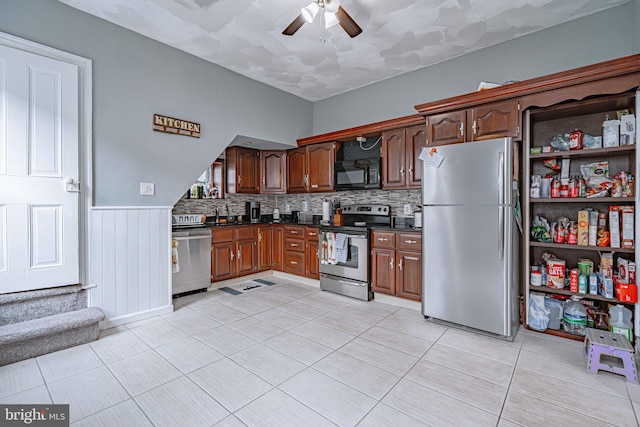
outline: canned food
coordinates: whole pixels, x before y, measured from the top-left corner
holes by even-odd
[[[560,289],[565,288],[565,276],[566,260],[559,260],[549,260],[546,262],[547,280],[547,286],[551,288]]]
[[[581,259],[580,261],[579,259],[577,265],[581,275],[585,275],[587,276],[593,272],[593,261],[589,260]]]

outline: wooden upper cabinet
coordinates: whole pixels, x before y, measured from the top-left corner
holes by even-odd
[[[307,191],[307,162],[306,147],[287,150],[286,160],[287,164],[287,193],[302,193]]]
[[[405,129],[406,147],[406,156],[409,173],[407,177],[407,187],[420,187],[422,182],[422,162],[419,158],[422,149],[426,147],[427,139],[425,125],[417,125]]]
[[[427,117],[427,138],[429,146],[434,146],[465,142],[466,114],[466,110],[456,111],[439,114]]]
[[[287,171],[286,170],[286,152],[282,150],[265,150],[260,152],[261,175],[262,179],[261,194],[285,194],[287,189],[286,184]]]
[[[511,137],[518,138],[520,133],[520,128],[519,124],[520,112],[518,100],[508,100],[508,101],[492,103],[469,109],[469,136],[468,140],[472,141],[489,139],[501,137]]]
[[[305,147],[307,148],[308,191],[313,192],[322,192],[333,191],[335,152],[335,143],[331,142],[328,143],[316,144]]]
[[[386,189],[398,189],[405,188],[420,187],[422,176],[422,162],[418,157],[421,151],[426,145],[426,127],[423,125],[417,125],[406,128],[401,128],[383,132],[381,153],[382,159],[382,187]]]
[[[227,172],[227,192],[231,194],[258,194],[260,191],[260,170],[259,151],[257,150],[240,147],[230,147],[226,149],[225,157]]]
[[[513,99],[505,101],[490,103],[464,110],[454,111],[427,117],[427,138],[429,146],[435,146],[505,137],[520,138],[520,110],[518,100]]]
[[[382,139],[381,154],[383,167],[382,168],[382,187],[386,189],[403,188],[406,186],[405,171],[406,148],[405,133],[403,128],[382,132]]]
[[[333,191],[335,152],[335,143],[330,142],[328,143],[316,144],[287,151],[287,193],[322,192]]]

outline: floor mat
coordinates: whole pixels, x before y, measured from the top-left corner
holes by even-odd
[[[265,286],[266,284],[259,282],[260,278],[258,280],[243,282],[237,285],[219,288],[218,290],[234,295],[238,295],[259,289]]]

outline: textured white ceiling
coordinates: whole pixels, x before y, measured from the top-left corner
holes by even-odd
[[[312,24],[306,23],[291,37],[280,34],[311,0],[58,0],[64,3],[259,81],[312,101],[320,100],[480,49],[556,25],[630,1],[624,0],[341,0],[342,7],[363,29],[363,33],[352,40],[339,25],[325,30],[320,13]]]

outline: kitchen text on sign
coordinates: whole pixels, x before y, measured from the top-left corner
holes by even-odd
[[[177,134],[199,138],[200,136],[200,124],[170,117],[154,114],[153,129],[157,131]]]

